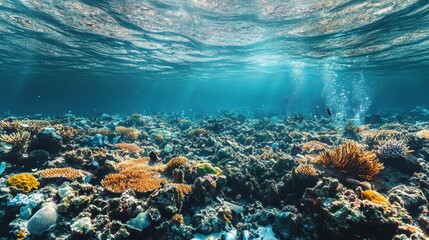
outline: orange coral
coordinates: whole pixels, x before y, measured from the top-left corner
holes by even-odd
[[[174,224],[179,225],[184,223],[184,218],[182,214],[174,214],[171,220],[171,224]]]
[[[315,169],[313,165],[309,164],[302,164],[297,167],[296,166],[295,173],[298,174],[313,176],[317,176],[318,174],[317,170]]]
[[[174,157],[176,158],[172,158],[166,165],[165,171],[170,173],[176,168],[180,166],[186,165],[188,163],[188,159],[185,157]]]
[[[81,176],[82,176],[82,172],[79,170],[72,168],[50,168],[52,169],[47,169],[39,171],[38,173],[40,177],[45,178],[64,178],[72,180],[74,180]]]
[[[374,203],[390,207],[391,205],[387,199],[386,197],[385,197],[381,194],[373,190],[366,190],[362,192],[362,199],[367,200]]]
[[[341,145],[336,147],[332,150],[328,150],[318,156],[315,163],[331,166],[338,170],[344,174],[355,174],[363,179],[368,180],[372,179],[376,175],[384,168],[382,163],[379,162],[377,158],[375,153],[371,151],[365,151],[365,149],[355,141],[348,140]]]
[[[180,198],[184,198],[186,195],[192,191],[192,185],[186,184],[174,184],[176,188],[179,193]]]
[[[28,193],[29,192],[33,189],[37,189],[40,185],[40,184],[37,180],[32,174],[24,173],[14,175],[7,180],[7,184],[10,186],[12,190],[16,191],[20,191],[24,193]]]
[[[115,193],[121,193],[129,189],[134,190],[138,192],[149,192],[154,190],[158,188],[161,183],[166,183],[168,179],[160,178],[158,173],[164,169],[164,165],[160,165],[148,166],[147,164],[150,158],[140,158],[138,159],[133,159],[127,160],[118,164],[117,167],[119,173],[109,174],[101,181],[102,185],[108,190]]]
[[[121,149],[128,153],[131,152],[138,152],[142,150],[140,147],[135,144],[125,143],[119,143],[115,145],[116,147]]]

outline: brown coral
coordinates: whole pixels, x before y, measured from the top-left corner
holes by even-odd
[[[371,151],[365,151],[365,149],[355,141],[348,140],[341,145],[336,147],[332,150],[328,150],[318,156],[316,163],[325,165],[330,166],[344,174],[355,174],[363,179],[368,180],[372,179],[376,175],[384,168],[382,163],[379,162],[377,158],[375,153]]]
[[[130,127],[129,128],[122,126],[117,126],[115,130],[118,135],[123,136],[130,140],[137,140],[141,133],[140,131],[134,128]]]
[[[178,213],[174,214],[171,220],[171,224],[174,224],[179,225],[184,223],[184,218],[182,214],[176,214]]]
[[[106,135],[106,136],[110,134],[110,129],[106,128],[90,128],[92,129],[88,129],[87,131],[89,135],[95,135],[97,134]]]
[[[302,147],[302,152],[305,153],[318,153],[328,148],[328,145],[319,141],[311,141],[304,143],[304,145]]]
[[[138,152],[142,150],[140,147],[135,144],[125,143],[119,143],[115,145],[118,148],[123,150],[127,153],[134,152]]]
[[[317,176],[318,174],[317,170],[315,169],[313,165],[309,164],[300,164],[297,168],[296,166],[295,173],[298,174],[312,176]]]
[[[82,176],[82,172],[79,170],[72,168],[50,168],[52,169],[47,169],[39,171],[38,174],[40,177],[45,178],[64,178],[72,180],[74,180],[81,176]]]

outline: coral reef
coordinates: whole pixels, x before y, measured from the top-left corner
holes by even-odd
[[[328,166],[331,166],[343,174],[347,174],[356,175],[363,179],[368,180],[372,179],[376,175],[383,169],[383,165],[378,160],[374,152],[367,151],[360,145],[354,141],[347,140],[341,145],[336,147],[332,150],[326,151],[317,157],[316,163],[321,164]]]
[[[50,168],[52,169],[47,169],[39,171],[38,174],[40,177],[45,178],[65,178],[70,180],[74,180],[82,176],[83,175],[81,171],[76,169],[70,168]]]

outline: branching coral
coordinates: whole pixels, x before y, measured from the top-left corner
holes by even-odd
[[[16,120],[10,121],[6,121],[2,120],[1,122],[0,120],[0,129],[8,133],[15,132],[23,130],[23,125],[20,121]]]
[[[13,191],[20,191],[24,193],[28,193],[29,192],[33,189],[37,189],[38,188],[40,184],[37,180],[32,174],[25,173],[22,173],[14,175],[7,180],[7,184],[10,186]]]
[[[34,134],[37,133],[44,128],[52,126],[50,122],[45,120],[27,120],[23,122],[29,126],[29,131]]]
[[[115,130],[118,135],[123,136],[130,140],[137,140],[141,133],[140,131],[134,128],[130,127],[129,128],[122,126],[117,126]]]
[[[362,135],[365,141],[370,147],[375,146],[376,146],[382,142],[384,142],[390,140],[402,140],[406,138],[406,134],[403,134],[405,133],[394,130],[371,130],[369,131],[363,132]]]
[[[316,176],[319,175],[319,174],[312,164],[302,164],[298,166],[294,169],[296,175],[297,174],[312,176]]]
[[[118,148],[123,150],[127,153],[134,152],[138,152],[142,150],[140,147],[134,144],[126,143],[119,143],[115,145]]]
[[[9,134],[4,134],[0,135],[0,140],[4,142],[4,143],[11,144],[14,148],[19,149],[21,149],[28,145],[29,141],[30,141],[31,135],[29,132],[23,131],[19,131],[21,132],[17,132]]]
[[[55,126],[54,124],[54,128],[58,134],[62,137],[63,140],[67,141],[71,139],[77,134],[77,130],[76,130],[71,127],[60,124],[56,124]]]
[[[154,190],[158,188],[161,183],[166,183],[168,179],[160,178],[159,172],[164,169],[164,165],[160,165],[148,166],[147,164],[150,158],[141,158],[139,159],[131,159],[123,162],[117,165],[117,169],[119,170],[119,173],[109,174],[101,181],[102,185],[108,190],[115,193],[121,193],[129,189],[139,192],[149,192]]]
[[[179,225],[184,223],[184,218],[182,214],[176,214],[178,213],[174,214],[171,220],[171,224]]]
[[[316,163],[325,165],[330,166],[344,174],[349,174],[356,175],[366,180],[370,180],[376,175],[384,168],[382,163],[379,162],[374,152],[369,151],[365,151],[365,149],[355,141],[348,140],[341,145],[336,147],[332,150],[328,150],[318,156]]]
[[[82,172],[79,170],[71,168],[50,168],[52,169],[47,169],[39,171],[38,174],[40,177],[45,178],[64,178],[72,180],[74,180],[81,176],[82,176]]]

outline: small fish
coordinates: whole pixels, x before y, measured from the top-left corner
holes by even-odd
[[[327,109],[327,113],[330,118],[332,115],[332,114],[329,107]]]
[[[99,167],[99,163],[96,161],[92,161],[91,164],[95,167]]]
[[[5,162],[1,162],[0,165],[0,174],[1,174],[5,171],[6,167],[6,163]]]
[[[91,176],[90,175],[86,175],[84,179],[85,184],[86,183],[89,183],[91,179]]]

